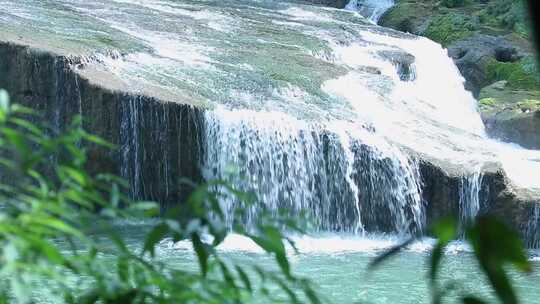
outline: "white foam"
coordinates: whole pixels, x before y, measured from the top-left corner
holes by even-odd
[[[357,235],[337,234],[323,234],[325,235],[305,236],[294,236],[290,237],[299,254],[318,255],[350,254],[357,253],[373,255],[381,253],[405,242],[408,239],[393,235],[370,235],[362,237]],[[229,234],[226,239],[216,248],[223,253],[243,252],[248,253],[263,254],[265,251],[249,238],[236,234]],[[402,250],[406,252],[423,253],[431,252],[436,243],[436,239],[424,238],[412,243]],[[162,250],[173,250],[192,251],[192,246],[190,241],[181,241],[174,244],[171,239],[167,239],[158,244]],[[472,248],[467,243],[460,241],[453,241],[446,247],[445,254],[451,255],[472,252]],[[297,253],[288,242],[285,242],[286,248],[289,255]],[[206,241],[211,241],[211,239],[206,239]]]

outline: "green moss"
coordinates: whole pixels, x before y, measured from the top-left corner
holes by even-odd
[[[484,98],[479,100],[479,104],[482,106],[490,107],[494,106],[497,102],[498,101],[494,98]]]
[[[419,14],[422,14],[422,6],[417,3],[399,2],[385,14],[383,16],[381,20],[381,25],[405,32],[414,32],[412,20],[415,20]]]
[[[488,3],[485,8],[480,11],[478,15],[482,24],[497,28],[501,28],[513,31],[522,37],[527,38],[530,34],[530,20],[527,10],[527,6],[525,0],[493,0]]]
[[[448,13],[448,14],[435,17],[432,19],[424,34],[427,37],[442,44],[443,46],[447,46],[453,42],[471,36],[477,28],[477,24],[473,22],[472,18],[460,13]]]
[[[445,7],[452,8],[464,6],[466,2],[465,0],[443,0],[442,3]]]
[[[524,112],[535,111],[539,109],[540,109],[540,100],[532,100],[528,99],[517,103],[517,107],[521,109]]]
[[[486,64],[487,77],[490,82],[494,82],[502,80],[508,81],[508,87],[515,89],[536,89],[540,88],[540,78],[533,58],[527,57],[517,62],[509,63],[499,62],[493,59],[489,61],[487,65]]]

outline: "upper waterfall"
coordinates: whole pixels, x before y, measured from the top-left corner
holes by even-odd
[[[367,230],[417,232],[425,228],[425,203],[422,199],[418,163],[419,156],[450,165],[465,176],[474,176],[484,163],[503,163],[510,177],[524,187],[540,187],[540,152],[501,144],[486,137],[475,99],[463,86],[464,81],[445,49],[430,40],[378,27],[361,16],[345,11],[282,1],[228,0],[221,1],[123,0],[22,0],[17,2],[0,0],[1,38],[16,37],[71,56],[73,67],[81,75],[105,87],[158,98],[168,102],[191,105],[204,109],[203,156],[200,164],[205,179],[226,177],[232,166],[240,171],[234,182],[240,189],[255,190],[268,208],[276,213],[283,207],[298,211],[309,210],[319,229],[358,232]],[[352,1],[349,5],[369,9],[369,17],[374,23],[393,1]],[[136,168],[122,171],[125,176],[142,174],[137,152],[133,158],[123,157],[122,164]],[[123,142],[133,150],[140,149],[138,132],[123,132]],[[125,118],[121,126],[134,128],[142,117],[134,115]],[[129,104],[129,113],[138,113],[137,102]],[[478,191],[478,177],[467,190]],[[476,212],[477,202],[471,207],[463,216]],[[255,220],[258,211],[255,206],[248,220]],[[468,195],[462,202],[474,201],[478,195]],[[231,200],[228,205],[232,212],[235,202]]]
[[[350,2],[346,5],[345,9],[353,11],[357,11],[364,16],[374,23],[377,24],[379,20],[386,11],[391,8],[394,4],[394,0],[350,0]]]

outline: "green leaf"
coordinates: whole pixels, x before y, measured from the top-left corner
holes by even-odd
[[[37,217],[35,216],[30,219],[30,225],[40,225],[51,228],[63,233],[74,236],[82,240],[87,239],[82,232],[65,222],[61,220],[55,218],[49,217]]]
[[[202,242],[198,234],[197,233],[193,233],[192,232],[191,237],[192,244],[198,258],[199,264],[201,271],[202,276],[204,277],[207,275],[208,269],[208,259],[210,254],[208,245]]]
[[[509,264],[513,265],[520,270],[526,272],[530,272],[532,268],[527,258],[522,242],[516,232],[500,221],[491,217],[479,217],[474,226],[469,229],[467,236],[474,249],[476,257],[482,269],[487,276],[495,292],[501,301],[506,304],[513,304],[518,303],[518,300],[504,268],[505,264]]]
[[[441,244],[447,244],[451,241],[456,239],[458,232],[458,226],[454,218],[444,218],[440,220],[431,227],[432,234],[436,237]]]
[[[129,206],[128,210],[131,212],[138,213],[142,212],[146,217],[153,216],[155,216],[159,214],[159,206],[157,203],[153,202],[139,202],[135,203],[131,203]]]
[[[378,256],[369,263],[368,268],[369,271],[373,271],[375,268],[379,266],[384,262],[393,257],[399,253],[413,242],[415,241],[415,238],[411,238],[400,244],[389,249],[380,255]]]
[[[291,276],[290,271],[290,265],[289,265],[283,240],[284,239],[282,234],[276,227],[263,227],[263,232],[258,236],[252,235],[248,235],[256,244],[268,253],[273,253],[275,256],[277,262],[284,274],[289,277]]]
[[[84,138],[88,141],[98,145],[101,146],[111,149],[115,149],[116,147],[116,146],[103,139],[100,137],[90,134],[85,133]]]
[[[439,242],[436,245],[433,249],[431,253],[430,264],[430,280],[432,284],[435,284],[440,263],[442,257],[444,252],[445,245]]]
[[[88,182],[87,183],[88,179],[84,172],[78,169],[66,166],[61,166],[58,168],[62,171],[61,172],[65,174],[76,182],[80,185],[82,186],[86,186]]]
[[[249,278],[245,271],[240,267],[236,265],[235,267],[240,279],[244,285],[245,288],[251,293],[253,293],[253,291],[250,279]]]
[[[232,288],[237,295],[238,293],[238,288],[236,284],[235,280],[231,272],[227,266],[223,261],[219,260],[218,259],[218,263],[220,267],[223,277],[228,286]]]
[[[10,105],[9,95],[6,90],[0,89],[0,112],[1,112],[5,115],[9,113]]]
[[[484,301],[472,296],[467,296],[462,299],[462,302],[465,304],[484,304],[487,302],[484,302]]]
[[[155,245],[159,242],[166,236],[169,231],[169,229],[168,225],[164,224],[159,224],[151,230],[151,232],[147,235],[143,249],[143,254],[147,252],[149,252],[152,257],[156,256],[155,255]]]
[[[437,222],[431,227],[431,231],[433,235],[437,238],[437,243],[431,252],[430,265],[430,281],[433,286],[435,285],[436,281],[437,274],[439,269],[440,262],[444,254],[444,250],[448,243],[456,239],[458,235],[458,225],[456,221],[452,217],[448,217],[442,219]]]
[[[37,126],[26,120],[14,117],[15,118],[11,118],[10,121],[11,122],[18,126],[23,128],[36,135],[42,137],[40,136],[44,136],[44,135],[40,128],[37,127]]]

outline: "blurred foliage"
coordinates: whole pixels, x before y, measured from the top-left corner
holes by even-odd
[[[240,218],[254,200],[254,196],[238,191],[222,180],[197,187],[187,201],[170,210],[166,215],[157,218],[158,206],[150,202],[132,202],[124,194],[124,182],[115,176],[104,174],[90,175],[84,168],[86,162],[85,143],[109,146],[106,142],[85,132],[81,127],[80,120],[76,120],[67,133],[53,138],[45,128],[30,122],[39,120],[31,110],[9,102],[6,92],[0,91],[0,262],[0,303],[30,303],[38,301],[35,291],[44,289],[68,303],[244,303],[248,302],[289,303],[322,303],[310,282],[293,274],[285,250],[286,243],[294,244],[283,235],[281,228],[301,230],[293,221],[278,218],[262,219],[256,227],[247,232],[239,222],[233,223],[233,230],[228,227],[220,201],[221,195],[232,195],[245,208],[236,208],[235,218]],[[278,270],[268,271],[256,265],[248,266],[223,258],[216,247],[232,232],[248,237],[264,251],[275,258]],[[199,271],[176,269],[160,261],[156,248],[162,240],[190,241],[197,256]],[[130,220],[151,218],[153,224],[141,248],[130,247],[111,223],[120,219]],[[104,260],[105,255],[115,257],[113,262]],[[113,246],[103,246],[105,241]]]
[[[465,230],[466,241],[471,245],[476,259],[481,269],[487,278],[499,300],[505,304],[518,304],[518,299],[507,273],[507,266],[514,266],[517,270],[527,273],[532,272],[532,267],[528,260],[523,244],[519,236],[505,224],[496,218],[484,216],[479,218]],[[438,278],[438,274],[443,261],[446,247],[453,241],[458,239],[461,234],[458,222],[451,218],[445,218],[434,224],[431,228],[431,234],[438,240],[431,251],[429,261],[430,265],[429,279],[432,296],[432,304],[441,304],[450,291],[454,291],[459,283],[454,281],[447,282],[441,287]],[[371,263],[370,268],[375,268],[407,247],[407,246],[416,239],[412,238],[407,241],[389,250],[381,255]],[[460,297],[463,304],[474,304],[487,303],[486,301],[471,294],[461,294]]]

